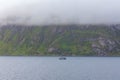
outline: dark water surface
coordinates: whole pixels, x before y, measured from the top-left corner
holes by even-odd
[[[57,57],[0,57],[0,80],[120,80],[120,58],[118,57],[67,57],[67,60],[59,60],[59,58]]]

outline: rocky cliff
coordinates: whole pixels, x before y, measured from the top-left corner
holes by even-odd
[[[68,25],[54,25],[38,26],[34,25],[30,26],[24,25],[18,25],[13,24],[9,25],[2,25],[0,28],[0,55],[23,55],[21,56],[28,55],[49,56],[57,56],[61,55],[70,56],[120,56],[120,25],[72,25],[74,24]]]

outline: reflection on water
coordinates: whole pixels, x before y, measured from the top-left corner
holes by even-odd
[[[67,60],[59,60],[59,58],[57,57],[0,57],[0,80],[120,80],[120,70],[119,72],[120,64],[120,59],[118,56],[117,58],[113,57],[108,58],[106,57],[86,57],[67,57]]]

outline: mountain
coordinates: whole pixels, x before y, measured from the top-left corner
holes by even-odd
[[[101,25],[103,24],[95,25],[79,25],[75,24],[61,25],[45,25],[41,26],[35,25],[22,25],[11,24],[7,25],[1,25],[0,28],[0,55],[17,56],[58,56],[62,55],[67,56],[120,56],[120,26],[119,24],[113,25]]]

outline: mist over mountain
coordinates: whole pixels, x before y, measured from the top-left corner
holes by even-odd
[[[120,32],[120,4],[119,6],[120,1],[118,0],[0,0],[0,55],[36,55],[43,56],[50,55],[54,56],[58,55],[73,56],[120,56],[120,36],[119,38]]]
[[[1,24],[8,23],[15,23],[32,24],[65,24],[69,23],[86,24],[102,24],[115,24],[120,22],[120,16],[119,18],[120,10],[120,6],[119,5],[120,1],[118,0],[10,0],[12,1],[4,0],[0,0],[0,20]],[[14,20],[10,18],[16,18],[14,17],[18,18]]]

